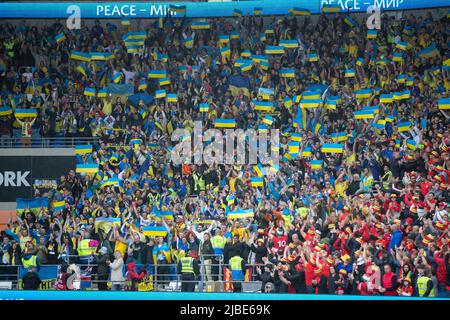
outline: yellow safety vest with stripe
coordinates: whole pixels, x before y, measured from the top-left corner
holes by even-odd
[[[382,178],[382,184],[384,189],[390,189],[390,180],[392,176],[393,175],[391,171],[389,171],[385,173]]]
[[[194,190],[197,191],[205,191],[205,181],[203,177],[201,175],[200,177],[196,174],[194,172],[193,176],[194,182]]]
[[[242,263],[243,259],[239,256],[233,256],[229,261],[230,266],[232,273],[232,279],[235,280],[244,280],[245,275],[244,274],[242,270]]]
[[[22,260],[21,258],[22,264],[24,268],[37,267],[37,259],[35,255],[33,255],[28,259],[27,259],[22,258]]]
[[[432,281],[431,278],[425,276],[421,276],[417,281],[418,293],[421,298],[425,293],[427,291],[427,287],[428,281]],[[428,297],[435,297],[435,291],[433,287]]]
[[[92,240],[88,239],[84,239],[79,242],[78,251],[78,256],[81,257],[85,257],[90,255],[95,252],[96,248],[94,247],[89,247],[89,242]]]
[[[223,254],[226,241],[225,237],[217,235],[215,235],[215,236],[211,238],[211,242],[214,252],[214,254]]]
[[[193,262],[193,258],[191,257],[184,257],[180,259],[180,260],[182,267],[181,272],[184,273],[190,273],[194,274]]]

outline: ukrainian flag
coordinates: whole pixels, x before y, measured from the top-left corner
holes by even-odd
[[[281,77],[290,78],[295,78],[295,70],[293,69],[281,69],[280,71],[280,75]]]
[[[242,65],[241,64],[241,69],[243,72],[252,70],[253,65],[252,65],[251,61],[250,63],[246,63]]]
[[[441,98],[439,99],[438,100],[438,108],[441,110],[445,110],[450,109],[450,98]]]
[[[343,153],[343,146],[342,144],[326,143],[322,145],[321,151],[324,153]]]
[[[176,103],[178,101],[177,94],[175,93],[171,93],[167,94],[167,102],[174,102]]]
[[[376,63],[380,65],[384,65],[383,66],[387,64],[387,59],[381,59],[376,62]]]
[[[340,5],[326,4],[325,3],[322,7],[322,12],[327,13],[337,13],[342,11],[342,9]]]
[[[274,34],[274,29],[273,28],[269,28],[265,30],[265,34],[267,35],[268,34]]]
[[[255,7],[253,12],[255,16],[256,15],[262,15],[263,13],[263,8],[261,7]]]
[[[302,99],[321,99],[321,93],[318,91],[304,91],[301,96]]]
[[[134,46],[144,46],[145,42],[145,39],[127,39],[125,42],[125,46],[127,47]]]
[[[237,59],[234,64],[235,67],[241,67],[243,65],[247,65],[252,63],[252,60],[246,59]]]
[[[250,50],[246,50],[242,52],[241,57],[250,58],[252,57],[251,51]]]
[[[159,85],[162,86],[166,85],[170,85],[171,82],[169,78],[160,78],[159,81]]]
[[[299,45],[298,41],[294,40],[282,40],[279,42],[279,46],[281,46],[285,48],[298,48],[299,46]]]
[[[258,131],[262,133],[268,133],[269,127],[266,125],[259,125],[258,127]]]
[[[74,148],[74,153],[80,155],[91,153],[93,149],[93,146],[89,144],[87,145],[76,145]]]
[[[318,170],[322,168],[323,161],[321,160],[311,160],[310,165],[311,165],[311,169]]]
[[[52,202],[52,206],[55,212],[58,212],[64,209],[65,207],[65,202],[64,200],[62,201],[54,201]]]
[[[258,101],[254,100],[253,102],[254,106],[254,109],[258,111],[264,111],[269,112],[273,110],[273,106],[272,102],[266,101]]]
[[[239,31],[232,31],[230,34],[230,39],[238,40],[240,39],[240,35]]]
[[[400,100],[402,100],[409,99],[411,95],[410,90],[405,90],[401,92],[400,93]]]
[[[399,52],[400,53],[394,53],[393,56],[393,61],[399,62],[403,62],[403,54]]]
[[[268,54],[283,54],[285,53],[284,48],[285,47],[279,46],[266,46],[265,49],[265,53]]]
[[[188,66],[182,65],[184,66],[179,66],[178,68],[180,73],[184,73],[188,72]]]
[[[418,56],[424,58],[428,58],[433,57],[441,55],[440,54],[435,44],[433,44],[422,50],[418,53]]]
[[[254,187],[263,187],[264,185],[264,179],[261,177],[252,177],[251,180],[251,186]]]
[[[83,74],[86,78],[87,76],[87,72],[84,66],[85,65],[80,64],[80,65],[76,67],[76,70]]]
[[[379,106],[366,106],[364,107],[363,107],[362,111],[369,111],[375,113],[373,114],[378,114],[379,112]]]
[[[133,46],[128,46],[127,49],[127,53],[137,53],[145,51],[143,50],[145,49],[141,46],[135,45],[131,45]]]
[[[305,16],[310,16],[311,14],[311,12],[309,10],[301,8],[295,7],[291,9],[288,11],[294,15]]]
[[[261,164],[258,164],[253,167],[255,172],[257,173],[259,177],[263,177],[265,174],[266,176],[266,174],[265,170]]]
[[[364,59],[362,58],[358,58],[356,62],[356,65],[361,66],[364,64]]]
[[[408,45],[408,44],[409,43],[400,41],[396,44],[396,48],[397,48],[401,50],[405,51]]]
[[[92,52],[90,53],[91,59],[91,60],[96,61],[103,61],[105,60],[105,56],[104,53],[98,52]]]
[[[288,151],[291,155],[295,154],[299,154],[298,153],[300,150],[299,142],[293,141],[291,141],[288,146]]]
[[[130,19],[128,18],[123,18],[121,21],[121,25],[126,26],[132,25],[131,24]]]
[[[140,82],[138,86],[138,90],[146,90],[147,88],[147,82],[144,80],[140,81]]]
[[[262,69],[264,70],[268,70],[270,65],[269,64],[268,62],[263,61],[259,63]]]
[[[269,100],[271,95],[274,95],[274,90],[269,88],[259,88],[258,91],[258,95],[261,95],[264,100]]]
[[[12,108],[9,106],[5,106],[7,107],[0,107],[0,116],[4,116],[12,114],[13,112]]]
[[[386,122],[391,122],[391,123],[395,121],[396,117],[389,115],[387,115],[385,119]]]
[[[398,130],[399,132],[403,132],[408,131],[411,129],[411,123],[409,122],[402,122],[397,124]]]
[[[94,97],[96,96],[96,92],[94,88],[92,88],[86,87],[84,90],[84,95]]]
[[[303,108],[313,108],[320,107],[323,101],[321,100],[323,99],[304,99],[302,98],[300,102],[300,107]]]
[[[407,78],[406,75],[400,74],[397,78],[397,82],[401,84],[406,82]]]
[[[107,93],[107,88],[105,87],[101,89],[97,92],[97,97],[102,98],[103,98],[107,97],[108,91]]]
[[[252,61],[257,63],[264,62],[268,62],[268,57],[264,55],[253,55],[252,60]]]
[[[326,104],[325,105],[328,110],[335,110],[337,108],[337,104],[336,100],[327,100]]]
[[[300,133],[292,133],[291,136],[291,141],[297,142],[301,142],[302,141],[302,137]]]
[[[59,33],[61,34],[56,35],[54,39],[55,39],[56,43],[58,44],[64,41],[65,39],[66,41],[66,35],[63,33]]]
[[[114,74],[111,79],[113,82],[117,84],[118,83],[119,83],[122,77],[122,73],[120,72],[118,72]]]
[[[99,170],[99,164],[77,164],[76,167],[76,172],[79,173],[97,173]]]
[[[144,236],[155,237],[165,237],[167,234],[167,230],[165,227],[161,226],[145,226],[147,227],[143,227],[143,234]]]
[[[417,148],[417,144],[414,140],[410,139],[407,139],[406,144],[409,149],[414,150]]]
[[[191,24],[191,29],[197,30],[206,29],[210,29],[210,25],[209,22],[205,21],[193,21]]]
[[[293,156],[287,152],[283,155],[282,161],[287,162],[293,160]]]
[[[225,56],[228,55],[228,57],[231,53],[230,47],[223,47],[225,48],[221,48],[221,56]]]
[[[171,5],[173,4],[169,5],[169,10],[173,12],[185,14],[183,13],[186,13],[186,5]]]
[[[352,69],[346,69],[345,72],[345,78],[355,77],[355,71]]]
[[[312,152],[311,151],[311,147],[305,147],[307,148],[303,149],[302,154],[303,157],[307,157],[311,156]]]
[[[219,38],[219,42],[225,44],[229,43],[230,39],[229,35],[220,35]]]
[[[227,215],[228,219],[239,219],[248,218],[252,218],[254,215],[253,209],[249,209],[243,210],[244,209],[239,209],[235,211],[228,211]]]
[[[346,141],[347,139],[347,135],[345,131],[342,132],[334,133],[333,132],[331,136],[333,141],[342,142],[342,141]]]
[[[199,108],[200,112],[209,112],[209,104],[207,103],[203,103],[199,105]]]
[[[120,184],[120,183],[119,179],[115,178],[109,178],[111,179],[107,179],[100,182],[100,188],[103,188],[109,186],[116,186]]]
[[[266,35],[265,33],[260,33],[260,41],[263,42],[261,41],[266,41],[267,40]]]
[[[392,103],[393,101],[393,94],[389,93],[391,94],[381,94],[380,97],[380,103]]]
[[[31,117],[32,118],[37,117],[37,109],[15,109],[14,113],[16,118],[27,118]]]
[[[272,125],[273,121],[273,117],[269,115],[268,115],[264,117],[262,121],[264,121],[262,122],[268,125]]]
[[[146,39],[146,32],[144,31],[140,32],[129,32],[125,34],[122,38],[123,41],[127,41],[133,39]]]
[[[160,79],[168,77],[165,70],[150,70],[148,73],[148,78]]]
[[[362,89],[360,90],[356,90],[355,94],[357,99],[363,99],[370,98],[372,95],[372,90],[370,89]]]
[[[374,117],[374,112],[369,110],[370,111],[364,110],[360,110],[362,111],[358,111],[354,112],[354,119],[373,119]]]
[[[241,17],[243,16],[243,12],[241,10],[235,9],[233,11],[233,16]]]
[[[70,57],[71,59],[88,62],[92,60],[91,59],[90,54],[86,53],[84,53],[76,51],[72,51]]]
[[[236,126],[236,120],[234,119],[217,119],[215,122],[215,128],[235,128]]]
[[[156,90],[155,93],[155,98],[162,98],[166,97],[166,90],[162,89],[160,90]]]
[[[309,55],[308,53],[307,60],[310,62],[315,62],[319,60],[319,57],[317,53],[310,53]]]
[[[367,39],[376,39],[377,37],[378,31],[374,29],[375,30],[368,30],[367,33]]]

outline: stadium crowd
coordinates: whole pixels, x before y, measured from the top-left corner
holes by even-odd
[[[239,280],[261,280],[261,292],[450,297],[450,233],[449,222],[450,142],[449,123],[444,102],[450,88],[448,33],[448,18],[405,13],[400,21],[383,15],[379,32],[369,31],[361,17],[351,18],[343,13],[262,18],[253,16],[207,20],[209,26],[198,29],[189,19],[168,17],[149,23],[140,21],[99,24],[69,32],[60,22],[38,28],[25,21],[19,25],[0,23],[1,140],[14,136],[69,137],[100,137],[90,151],[76,153],[79,164],[99,165],[92,173],[69,171],[54,190],[36,193],[64,206],[21,211],[2,234],[2,264],[41,268],[45,264],[98,262],[98,280],[111,280],[113,290],[135,290],[144,275],[135,265],[156,266],[162,282],[178,263],[178,273],[204,276],[207,281],[216,281],[226,270],[218,270],[219,256],[231,272],[235,291],[240,290]],[[262,173],[253,165],[175,165],[170,160],[171,134],[176,127],[193,131],[194,121],[202,121],[204,129],[213,127],[217,119],[235,120],[237,128],[280,128],[280,165]],[[124,94],[113,90],[101,96],[103,88],[121,88],[131,84],[139,100],[130,102]],[[146,31],[142,49],[134,48],[131,39],[122,36],[134,31]],[[15,109],[37,109],[37,117],[15,117]],[[108,53],[102,59],[79,60],[88,52]],[[340,152],[325,152],[322,146],[331,143],[342,145]],[[266,51],[268,46],[277,46],[285,39],[282,53]],[[240,219],[228,218],[229,213],[252,212]],[[262,186],[253,184],[255,176],[264,178]],[[260,102],[270,102],[270,109],[259,109]],[[312,93],[313,108],[307,105],[306,96]],[[283,70],[294,70],[294,77],[283,75]],[[177,99],[168,99],[169,93],[176,93]],[[163,78],[153,71],[165,70]],[[98,288],[108,290],[105,281]]]

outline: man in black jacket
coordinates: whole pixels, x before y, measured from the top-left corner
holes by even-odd
[[[99,255],[95,256],[95,260],[98,265],[97,270],[98,289],[101,291],[105,291],[108,290],[107,283],[109,268],[107,261],[111,261],[109,259],[108,251],[106,247],[102,247],[99,251]]]
[[[204,236],[204,240],[201,246],[201,254],[203,257],[204,268],[204,272],[206,276],[206,281],[213,281],[213,278],[211,274],[211,269],[212,259],[214,254],[214,250],[211,242],[210,235],[209,233],[205,233]]]
[[[22,279],[23,287],[24,290],[38,290],[41,282],[41,280],[39,276],[36,272],[34,267],[32,266],[28,268],[28,272],[24,275]]]

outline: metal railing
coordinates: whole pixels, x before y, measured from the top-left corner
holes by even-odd
[[[6,138],[4,137],[0,137],[0,148],[72,148],[76,145],[85,144],[92,144],[96,143],[99,139],[99,137],[53,137],[49,138],[45,137],[32,137],[28,138],[16,137]]]

